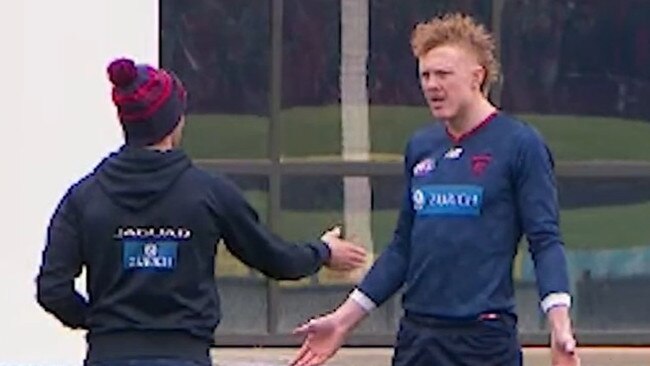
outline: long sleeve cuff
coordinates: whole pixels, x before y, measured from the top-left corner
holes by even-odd
[[[315,247],[323,261],[323,263],[327,263],[330,261],[331,257],[331,250],[330,245],[325,242],[321,240],[315,243]]]
[[[349,298],[356,302],[359,305],[368,313],[372,311],[377,307],[374,301],[369,298],[368,296],[358,289],[355,289],[349,296]]]
[[[570,308],[572,303],[572,298],[568,293],[560,292],[551,293],[544,297],[540,304],[542,309],[544,313],[548,313],[549,310],[555,307],[560,306],[564,306]]]

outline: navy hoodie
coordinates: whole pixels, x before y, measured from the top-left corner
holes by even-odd
[[[265,228],[235,185],[222,176],[209,174],[193,165],[188,157],[181,150],[159,151],[124,147],[103,160],[93,172],[72,186],[65,195],[52,216],[37,282],[37,299],[40,305],[68,327],[88,329],[88,358],[94,360],[134,356],[166,356],[206,360],[208,349],[213,340],[213,333],[220,320],[219,299],[214,274],[216,247],[222,238],[230,252],[244,263],[275,279],[296,279],[316,273],[330,256],[329,248],[320,241],[302,244],[287,243]],[[73,282],[83,267],[87,270],[87,300],[74,290]]]
[[[419,130],[409,141],[405,155],[406,188],[393,240],[377,260],[358,288],[376,305],[381,305],[404,284],[403,308],[414,315],[448,319],[473,319],[486,312],[516,313],[512,273],[514,260],[522,235],[526,236],[535,266],[540,299],[552,293],[569,293],[568,274],[563,242],[560,235],[557,193],[551,153],[539,133],[532,127],[501,113],[491,116],[473,131],[457,140],[450,137],[442,123],[436,123]]]

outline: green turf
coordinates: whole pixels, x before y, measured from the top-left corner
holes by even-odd
[[[647,224],[650,217],[650,203],[639,203],[641,204],[613,206],[594,208],[584,208],[561,211],[561,227],[563,231],[565,241],[570,248],[586,248],[590,249],[601,248],[619,248],[639,246],[650,246],[650,225]]]
[[[582,116],[524,115],[520,117],[534,125],[543,133],[558,160],[650,160],[650,150],[645,147],[650,138],[650,124],[642,121],[613,118]],[[193,158],[265,158],[267,154],[267,137],[270,125],[269,118],[244,115],[189,115],[184,146]],[[340,156],[341,132],[339,106],[322,107],[300,107],[282,111],[280,117],[282,156],[289,157]],[[369,111],[370,121],[371,150],[375,157],[391,154],[398,160],[409,135],[429,119],[428,110],[422,107],[387,106],[372,106]]]
[[[264,119],[255,116],[237,115],[188,115],[183,140],[183,147],[187,150],[188,154],[194,158],[264,158],[267,154],[267,140],[268,122]]]
[[[574,117],[529,115],[522,117],[538,128],[548,141],[557,159],[576,160],[599,160],[603,159],[620,160],[650,160],[650,149],[646,148],[650,137],[650,123],[637,120],[629,120],[617,118],[591,117]]]

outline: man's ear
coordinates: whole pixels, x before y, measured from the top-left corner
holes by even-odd
[[[473,89],[479,90],[483,89],[483,87],[486,81],[487,74],[486,69],[482,66],[477,66],[472,72],[472,85]]]

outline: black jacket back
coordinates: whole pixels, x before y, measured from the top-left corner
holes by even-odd
[[[69,189],[54,213],[48,231],[47,243],[37,280],[38,302],[67,326],[88,329],[91,358],[98,359],[116,355],[160,355],[187,356],[196,346],[178,347],[190,339],[209,345],[220,319],[219,299],[214,274],[216,246],[222,239],[230,251],[244,263],[275,279],[296,279],[315,273],[330,256],[327,245],[319,241],[303,244],[286,243],[261,225],[257,215],[233,183],[221,176],[209,174],[193,165],[189,158],[180,150],[160,151],[124,147],[103,160],[94,171]],[[87,272],[88,300],[74,290],[73,281],[84,265]],[[154,345],[149,340],[161,337]],[[168,342],[177,346],[165,347]]]

